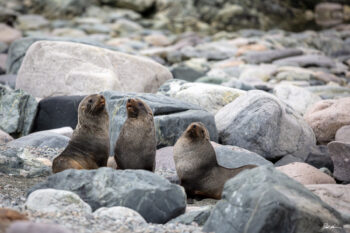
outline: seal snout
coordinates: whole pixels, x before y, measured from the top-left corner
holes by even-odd
[[[100,98],[100,102],[99,100],[100,105],[104,106],[106,103],[105,97],[101,95]]]

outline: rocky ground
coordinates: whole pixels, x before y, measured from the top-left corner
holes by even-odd
[[[28,217],[29,222],[16,222],[16,215],[0,208],[0,233],[23,232],[31,226],[34,232],[50,232],[54,229],[63,232],[313,232],[349,232],[350,216],[350,41],[350,4],[346,1],[268,1],[226,0],[222,1],[190,0],[93,0],[45,1],[41,0],[13,1],[0,0],[0,207],[13,209]],[[77,107],[85,95],[99,92],[105,96],[109,115],[111,154],[126,116],[126,100],[130,97],[140,98],[150,106],[154,114],[157,144],[156,173],[141,171],[123,171],[106,168],[90,171],[66,171],[53,175],[51,169],[52,161],[66,146],[77,123]],[[253,163],[259,167],[243,172],[226,183],[222,200],[204,199],[188,199],[179,183],[173,159],[173,145],[190,123],[201,121],[208,130],[216,153],[218,164],[228,168],[234,168]]]

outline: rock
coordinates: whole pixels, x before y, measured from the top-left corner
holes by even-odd
[[[98,0],[102,3],[111,5],[115,6],[119,8],[124,8],[129,9],[142,13],[146,11],[151,9],[154,5],[155,4],[155,0],[120,0],[116,1],[112,0]]]
[[[304,162],[304,160],[300,158],[296,157],[292,155],[287,155],[283,157],[274,164],[275,167],[278,167],[293,163],[298,162]]]
[[[54,129],[50,130],[47,130],[47,132],[50,132],[59,134],[63,136],[65,136],[71,138],[73,133],[73,129],[70,127],[63,127],[61,128]]]
[[[245,66],[239,76],[239,80],[243,82],[247,82],[252,85],[256,84],[260,84],[267,81],[267,80],[271,79],[272,75],[276,72],[277,68],[277,66],[269,64],[262,64],[258,66],[256,65],[251,65]]]
[[[34,97],[21,90],[13,90],[6,86],[0,85],[0,117],[0,129],[10,134],[15,135],[26,135],[29,133],[33,123],[37,109],[38,104]]]
[[[191,82],[192,82],[203,76],[207,73],[208,69],[205,65],[201,64],[202,60],[200,59],[192,59],[185,63],[183,63],[175,64],[171,69],[172,74],[175,79],[179,79],[184,80]]]
[[[147,222],[158,223],[163,223],[185,212],[186,204],[186,196],[184,190],[179,186],[170,183],[166,180],[150,172],[142,170],[115,170],[111,168],[100,168],[96,170],[67,170],[50,176],[48,180],[33,187],[29,192],[29,194],[38,189],[51,188],[72,191],[79,195],[81,199],[87,202],[93,210],[103,207],[122,206],[130,208],[138,212]]]
[[[275,60],[290,57],[301,55],[304,53],[301,50],[297,49],[283,49],[279,50],[275,50],[247,52],[242,58],[250,64],[270,63],[271,63]]]
[[[311,184],[334,184],[336,183],[334,179],[316,168],[305,163],[299,162],[296,162],[286,165],[275,168],[304,185]]]
[[[334,26],[338,24],[341,24],[343,20],[342,21],[343,10],[342,5],[337,3],[332,3],[328,2],[326,3],[320,3],[316,5],[315,10],[315,15],[316,23],[321,26],[326,27]]]
[[[272,63],[277,65],[284,66],[291,66],[308,67],[312,66],[317,67],[331,68],[335,67],[335,62],[330,58],[325,56],[319,55],[301,55],[303,56],[298,56],[287,58],[277,60]]]
[[[11,224],[12,223],[18,221],[25,221],[29,219],[26,216],[15,210],[10,209],[6,208],[0,208],[0,232],[3,233],[7,232],[6,230]]]
[[[311,185],[306,185],[305,187],[315,194],[321,198],[321,200],[331,206],[339,212],[344,216],[350,216],[350,185],[328,184],[309,184]]]
[[[223,146],[222,145],[214,147],[216,153],[217,161],[218,159],[218,164],[224,167],[229,168],[236,168],[251,164],[252,165],[262,166],[265,165],[272,165],[272,163],[268,161],[261,156],[255,153],[236,146],[228,146],[230,145]]]
[[[63,215],[66,214],[71,214],[73,213],[82,214],[82,215],[91,213],[91,207],[87,203],[80,199],[78,195],[74,193],[69,191],[50,189],[41,189],[33,192],[28,196],[24,207],[30,211],[48,214],[54,214],[59,213]]]
[[[316,102],[321,101],[321,98],[306,89],[292,85],[284,84],[280,84],[274,87],[274,94],[281,100],[290,106],[295,110],[303,115],[307,110],[309,107],[313,106]]]
[[[13,28],[8,26],[5,24],[0,23],[0,42],[7,43],[5,44],[10,44],[17,39],[18,39],[22,36],[21,32]]]
[[[350,96],[350,89],[346,87],[335,86],[331,86],[325,85],[327,86],[314,86],[306,87],[306,89],[307,89],[313,93],[320,96],[323,99],[332,99],[348,97]]]
[[[1,172],[10,175],[25,177],[31,178],[32,177],[37,177],[46,176],[51,174],[51,165],[47,159],[39,158],[31,149],[23,148],[0,147],[0,164]]]
[[[335,140],[336,141],[338,141],[346,143],[350,143],[350,125],[345,125],[347,126],[343,126],[336,131]]]
[[[126,102],[128,98],[139,98],[147,103],[153,111],[156,131],[157,148],[174,145],[185,129],[187,128],[190,123],[199,121],[205,124],[210,134],[211,140],[217,141],[218,137],[213,115],[203,110],[199,107],[171,98],[161,95],[149,94],[145,93],[141,94],[131,93],[124,93],[113,91],[107,91],[102,93],[105,97],[107,102],[107,108],[110,120],[110,129],[111,153],[113,153],[115,144],[122,126],[126,118]]]
[[[168,169],[171,170],[176,171],[175,164],[173,156],[173,146],[167,146],[169,147],[164,147],[156,151],[156,166],[155,170],[159,170],[164,169],[164,170]]]
[[[160,46],[162,47],[167,46],[171,44],[171,40],[169,38],[164,35],[160,34],[152,34],[145,37],[144,38],[145,41],[150,44],[154,46]]]
[[[69,139],[70,138],[57,133],[46,131],[40,131],[42,132],[38,132],[30,134],[7,143],[7,146],[12,147],[18,148],[30,146],[31,147],[39,147],[60,148],[64,148],[68,145]]]
[[[146,223],[146,222],[140,214],[133,210],[125,207],[119,206],[115,206],[109,208],[103,207],[96,210],[93,214],[94,218],[105,219],[112,219],[115,221],[121,221],[125,223],[131,221],[136,222],[141,225]]]
[[[350,113],[346,110],[350,108],[350,97],[333,100],[324,100],[319,102],[312,106],[304,116],[305,121],[310,125],[314,132],[316,137],[317,141],[322,142],[328,142],[334,139],[336,134],[337,130],[343,126],[350,124]]]
[[[236,48],[232,48],[233,46],[228,42],[211,42],[209,43],[202,43],[194,47],[192,46],[187,46],[181,49],[181,51],[185,57],[194,58],[205,58],[208,60],[223,60],[232,57],[236,55],[237,50]]]
[[[0,84],[8,86],[13,89],[15,88],[16,82],[16,77],[18,76],[10,74],[6,74],[4,75],[0,75]]]
[[[201,207],[199,210],[191,211],[190,211],[184,214],[177,217],[178,218],[173,219],[167,223],[181,224],[190,225],[196,222],[199,226],[203,226],[207,220],[210,214],[212,207],[210,206],[203,206],[205,207]]]
[[[335,141],[328,144],[328,148],[332,159],[334,164],[334,177],[338,180],[346,182],[350,182],[350,173],[349,169],[350,163],[350,144]]]
[[[233,145],[241,147],[256,153],[268,159],[278,159],[289,154],[304,159],[309,155],[311,146],[315,145],[316,141],[312,130],[307,124],[299,115],[295,113],[293,109],[285,105],[273,95],[260,91],[248,91],[246,95],[239,97],[232,102],[221,109],[215,116],[215,120],[218,130],[220,142],[226,145]]]
[[[74,94],[83,95],[90,94],[106,90],[134,91],[139,92],[156,92],[160,85],[167,80],[172,78],[171,73],[164,67],[152,61],[147,59],[92,46],[68,42],[64,42],[38,41],[30,47],[19,71],[16,83],[16,87],[27,91],[37,97],[45,97],[59,95],[70,95]],[[80,84],[84,82],[83,86]]]
[[[71,127],[73,130],[76,127],[78,119],[78,107],[81,100],[86,96],[59,96],[55,97],[50,97],[43,99],[39,102],[37,114],[33,125],[32,132],[54,129],[64,127]]]
[[[17,20],[18,22],[18,26],[17,28],[23,31],[28,30],[38,30],[45,27],[49,25],[49,21],[47,19],[40,15],[20,15]]]
[[[68,0],[64,1],[46,0],[29,0],[31,1],[27,1],[27,6],[30,10],[30,11],[35,13],[42,14],[46,17],[52,19],[57,18],[61,19],[62,18],[70,18],[74,16],[78,16],[82,15],[87,7],[91,2],[90,0],[86,1],[82,0]]]
[[[64,227],[56,224],[49,223],[51,224],[39,223],[27,222],[19,221],[21,222],[16,222],[11,225],[6,232],[7,233],[70,233],[72,232],[68,230]]]
[[[171,89],[171,84],[169,81],[163,85],[169,86],[170,89],[167,91],[166,95],[177,99],[197,105],[203,108],[212,114],[216,114],[217,111],[237,98],[237,97],[245,94],[245,92],[240,90],[222,86],[218,85],[207,84],[195,83],[183,83],[180,88],[177,92],[172,90]],[[165,87],[161,86],[160,90],[168,89]]]
[[[333,172],[334,170],[333,162],[330,156],[328,148],[324,145],[313,146],[310,153],[306,159],[305,162],[317,168],[326,168]]]
[[[238,232],[278,232],[319,232],[326,223],[341,228],[343,224],[340,214],[330,206],[322,201],[315,195],[309,191],[301,184],[297,182],[273,168],[269,166],[263,166],[242,172],[235,177],[226,182],[221,200],[216,204],[203,228],[204,232],[229,232],[233,233]]]
[[[3,144],[5,144],[13,140],[13,137],[12,137],[8,134],[5,132],[1,130],[0,131],[0,145]]]
[[[44,40],[45,41],[67,41],[79,43],[96,46],[104,48],[109,48],[104,45],[95,41],[87,39],[67,38],[44,37],[43,37],[25,37],[27,38],[22,38],[17,40],[13,43],[11,45],[9,49],[7,63],[7,73],[12,74],[17,74],[20,67],[29,47],[34,43],[38,41]]]

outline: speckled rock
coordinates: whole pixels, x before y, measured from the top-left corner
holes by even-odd
[[[241,147],[256,153],[268,159],[277,159],[289,154],[305,159],[310,152],[311,148],[316,142],[314,134],[311,129],[299,114],[295,113],[293,109],[283,103],[274,96],[261,91],[249,91],[246,95],[238,97],[237,99],[220,110],[215,116],[215,121],[218,129],[220,141],[224,144],[229,145],[233,145]]]
[[[120,206],[115,206],[109,208],[103,207],[96,210],[93,214],[94,217],[102,220],[108,218],[106,219],[111,219],[124,222],[131,221],[136,222],[141,225],[146,223],[146,222],[140,214],[133,210],[132,209]]]
[[[347,126],[344,126],[338,129],[335,136],[335,141],[340,141],[346,143],[350,143],[350,125],[345,125]]]
[[[26,209],[31,211],[35,211],[48,214],[56,213],[67,214],[71,214],[75,212],[79,212],[81,214],[87,214],[91,213],[91,207],[87,203],[80,199],[78,195],[72,192],[63,190],[49,189],[41,189],[33,192],[29,195],[26,201],[25,205]]]
[[[0,145],[2,144],[6,144],[8,142],[12,141],[13,139],[10,135],[5,132],[1,130],[0,131]]]

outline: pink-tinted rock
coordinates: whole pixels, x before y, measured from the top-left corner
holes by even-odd
[[[0,145],[2,144],[6,144],[8,142],[13,140],[13,139],[10,135],[5,132],[1,130],[0,131]]]
[[[350,143],[350,125],[346,125],[348,126],[344,126],[337,130],[335,137],[335,141],[338,141],[346,143]]]
[[[328,144],[328,148],[332,159],[334,164],[334,177],[339,180],[343,181],[350,182],[350,143],[344,143],[336,141],[335,141]]]
[[[22,36],[21,32],[13,28],[8,26],[9,25],[3,24],[1,22],[0,27],[0,42],[3,42],[7,44],[10,44],[17,39],[21,38]]]
[[[7,233],[70,233],[72,232],[68,230],[62,226],[54,224],[50,224],[36,223],[20,221],[15,223],[14,223],[10,226],[6,232]]]
[[[295,163],[291,163],[284,166],[277,167],[276,169],[282,172],[304,185],[309,184],[334,184],[336,183],[334,179],[328,175],[322,172],[316,168],[305,163],[297,162],[293,162]]]
[[[165,169],[175,170],[175,163],[173,157],[173,146],[168,146],[170,147],[165,147],[160,149],[156,151],[156,170]]]
[[[319,142],[329,142],[334,139],[336,133],[339,128],[346,125],[350,125],[350,111],[349,113],[350,105],[350,97],[332,100],[326,100],[320,101],[310,108],[304,116],[304,118],[314,131],[316,138]]]
[[[350,216],[350,185],[330,184],[315,184],[313,185],[306,185],[306,189],[307,188],[322,199],[322,201],[323,201],[331,206],[335,209],[343,214]]]

